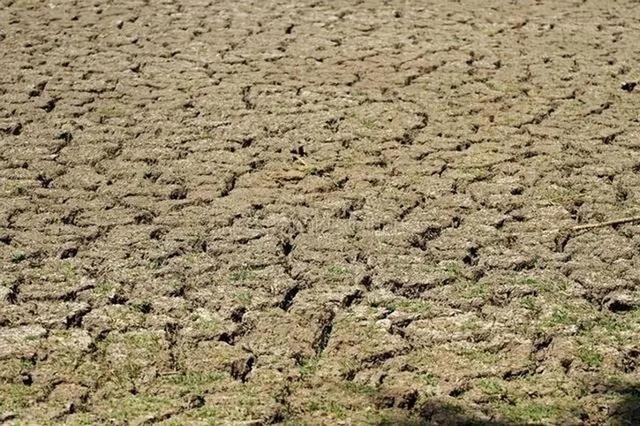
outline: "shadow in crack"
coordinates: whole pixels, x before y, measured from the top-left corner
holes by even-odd
[[[456,425],[460,426],[464,425],[491,426],[508,426],[513,424],[494,420],[482,419],[471,413],[467,412],[459,406],[454,405],[447,402],[434,400],[427,403],[420,408],[419,412],[413,415],[398,415],[388,417],[376,423],[380,426],[411,426],[434,425]]]
[[[387,425],[411,426],[432,425],[453,425],[502,426],[515,426],[523,423],[495,420],[479,417],[461,407],[445,401],[434,400],[427,403],[412,413],[400,414],[384,418],[376,424],[380,426]],[[597,420],[598,424],[601,420],[613,425],[625,426],[640,425],[640,384],[629,384],[621,385],[612,385],[609,389],[612,393],[621,396],[621,401],[611,407],[606,419]],[[546,424],[542,422],[537,424]]]
[[[623,387],[616,390],[617,393],[621,394],[623,398],[621,402],[616,405],[613,411],[612,416],[615,424],[620,425],[640,425],[640,384],[637,384],[629,386]]]
[[[380,426],[389,426],[393,425],[406,426],[439,425],[505,426],[515,426],[523,423],[483,419],[472,413],[466,411],[458,406],[441,402],[431,402],[422,407],[417,415],[398,415],[386,418],[377,423]],[[608,418],[610,424],[622,426],[632,426],[640,425],[640,384],[617,388],[613,390],[623,398],[609,413]]]

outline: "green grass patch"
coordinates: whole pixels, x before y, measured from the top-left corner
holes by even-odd
[[[562,292],[567,290],[567,282],[561,279],[557,280],[551,280],[530,276],[525,276],[518,279],[516,283],[520,285],[526,285],[534,288],[539,291],[544,293],[555,292]]]
[[[110,400],[109,415],[109,419],[121,422],[131,422],[136,419],[145,416],[155,414],[167,409],[172,406],[171,399],[157,396],[146,395],[140,394],[141,395],[130,396],[123,398]]]
[[[439,381],[439,377],[434,374],[429,372],[425,372],[418,375],[418,379],[422,381],[425,384],[429,386],[434,386],[438,385]]]
[[[308,410],[312,412],[321,412],[329,414],[336,418],[341,419],[346,418],[347,410],[345,406],[335,401],[311,401],[307,406]]]
[[[304,377],[312,376],[317,370],[319,365],[319,359],[316,357],[311,357],[311,358],[304,360],[300,366],[299,365],[299,370],[300,374]]]
[[[377,394],[377,390],[375,387],[366,385],[359,384],[352,382],[346,382],[345,385],[346,390],[355,394],[360,395],[371,397]]]
[[[514,424],[537,423],[543,423],[555,417],[559,410],[553,405],[547,404],[540,402],[529,401],[525,402],[520,401],[513,405],[502,405],[499,410],[506,419],[516,423]]]
[[[27,256],[26,257],[26,253],[20,251],[15,253],[11,256],[11,262],[15,264],[17,264],[25,260]]]
[[[204,424],[213,426],[223,424],[218,419],[222,418],[219,408],[214,407],[210,406],[206,406],[193,410],[189,410],[185,415],[186,418],[198,421],[204,422]],[[169,425],[183,426],[185,422],[178,420],[166,423]]]
[[[5,383],[0,383],[0,413],[22,410],[34,404],[36,397],[37,399],[38,394],[37,390],[32,387],[21,384]]]
[[[409,299],[403,298],[390,301],[384,304],[386,305],[384,306],[395,311],[399,311],[411,313],[430,313],[433,309],[433,305],[429,302],[424,300],[416,299]]]
[[[458,353],[468,360],[473,361],[479,362],[483,364],[493,364],[497,362],[499,358],[497,354],[492,353],[481,350],[474,348],[465,348]]]
[[[503,395],[506,391],[501,381],[494,379],[482,379],[477,382],[477,386],[481,389],[483,393],[493,396]]]
[[[455,288],[458,294],[464,299],[469,300],[479,298],[483,298],[487,295],[488,291],[488,287],[486,283],[480,282],[474,282],[463,280],[455,284]]]
[[[583,346],[578,349],[578,356],[583,363],[589,367],[593,368],[597,368],[601,366],[604,360],[604,356],[593,348],[594,347],[587,346]]]
[[[536,302],[536,298],[532,296],[527,296],[520,300],[520,305],[525,309],[536,315],[541,313],[542,310],[540,306],[538,306]]]
[[[339,265],[332,265],[327,268],[327,272],[329,275],[336,276],[342,276],[350,274],[351,272],[349,269]]]
[[[234,294],[234,299],[238,302],[246,306],[246,305],[250,305],[252,301],[252,297],[251,292],[247,291],[240,291]]]
[[[243,282],[250,281],[256,278],[257,274],[253,268],[248,266],[243,266],[232,271],[229,275],[229,280],[232,282]]]
[[[200,393],[206,390],[210,390],[212,385],[225,379],[229,375],[219,372],[202,373],[190,372],[170,374],[161,377],[161,383],[175,386],[184,391],[192,393]]]

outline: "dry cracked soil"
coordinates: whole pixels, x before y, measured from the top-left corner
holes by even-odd
[[[0,0],[0,424],[290,424],[485,424],[640,424],[640,224],[634,222],[573,232],[567,228],[640,214],[640,4],[637,0],[533,1],[405,1]]]

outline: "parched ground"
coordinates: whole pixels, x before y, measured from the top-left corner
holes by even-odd
[[[640,424],[640,223],[569,232],[568,227],[640,215],[640,1],[412,1],[0,0],[0,423],[19,424],[458,424]]]

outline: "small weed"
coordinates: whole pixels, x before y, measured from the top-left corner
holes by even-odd
[[[289,419],[291,420],[287,420],[283,423],[281,424],[284,426],[304,426],[307,424],[303,422],[303,421],[295,419]]]
[[[232,282],[242,282],[249,281],[255,279],[256,275],[255,270],[248,266],[243,266],[231,272],[229,279]]]
[[[350,272],[348,269],[338,265],[332,265],[327,268],[328,273],[332,275],[339,276],[346,275],[344,274],[349,274]]]
[[[352,382],[346,382],[345,386],[347,390],[353,393],[366,396],[374,396],[377,392],[376,388],[371,386],[359,384]]]
[[[603,355],[598,352],[591,347],[584,346],[578,349],[578,356],[583,363],[588,366],[594,368],[600,367],[602,364],[604,359]]]
[[[40,336],[34,335],[28,335],[24,337],[25,342],[26,341],[35,341],[40,339]]]
[[[15,186],[11,192],[11,195],[14,196],[23,196],[27,194],[28,192],[26,188],[22,186]]]
[[[597,321],[597,325],[598,325],[608,332],[608,334],[614,334],[632,330],[625,322],[623,322],[621,318],[607,315],[608,316],[604,316]]]
[[[157,355],[162,352],[162,339],[158,334],[138,331],[112,337],[110,336],[101,343],[105,345],[105,350],[109,352],[117,351],[123,357],[114,357],[110,358],[110,369],[116,382],[124,389],[135,388],[137,382],[143,378],[145,371]]]
[[[326,273],[328,281],[334,282],[338,282],[345,279],[351,275],[351,271],[348,269],[339,265],[332,265],[327,268]]]
[[[226,376],[221,373],[180,373],[178,374],[173,374],[166,376],[166,380],[168,383],[190,389],[197,389],[212,382],[220,381]]]
[[[311,412],[319,411],[321,408],[321,406],[319,402],[317,401],[310,401],[308,404],[307,409]]]
[[[208,318],[204,318],[200,317],[194,322],[193,326],[194,330],[203,335],[209,335],[207,336],[215,335],[220,332],[224,328],[221,322],[215,319]]]
[[[411,313],[427,313],[432,311],[433,307],[431,303],[427,301],[416,299],[404,299],[404,298],[388,302],[385,306],[390,309],[395,310]]]
[[[112,408],[110,412],[114,419],[120,421],[120,422],[127,421],[149,414],[156,413],[165,407],[171,406],[171,400],[165,398],[154,396],[146,396],[141,394],[121,399],[114,399],[110,401]]]
[[[487,295],[487,287],[486,283],[478,282],[474,283],[469,281],[464,280],[455,285],[461,297],[468,300],[470,299],[483,298]]]
[[[459,414],[463,413],[464,409],[461,407],[448,402],[443,402],[441,405],[443,412],[445,412],[453,414]]]
[[[75,266],[72,264],[66,262],[64,263],[63,263],[61,267],[63,276],[64,276],[67,282],[75,280],[77,277],[77,272]]]
[[[304,377],[310,376],[312,375],[317,371],[319,360],[317,357],[313,357],[304,361],[299,367],[300,374]]]
[[[356,361],[355,359],[346,359],[341,362],[341,364],[339,370],[342,374],[351,372],[356,371],[359,365]]]
[[[196,264],[201,257],[201,253],[188,253],[180,257],[180,260],[186,264],[187,265],[191,267]]]
[[[364,127],[370,130],[376,129],[378,126],[375,120],[367,117],[361,117],[360,116],[359,121],[362,125]]]
[[[145,301],[141,301],[138,303],[133,303],[132,306],[136,311],[143,313],[149,313],[152,309],[152,304],[147,300],[143,300]]]
[[[209,406],[205,406],[195,410],[191,410],[187,411],[186,416],[191,419],[200,420],[206,420],[205,424],[210,425],[216,425],[219,423],[216,421],[220,416],[220,412],[214,407]],[[177,421],[174,423],[167,423],[170,424],[174,424],[177,426],[181,426],[185,423]]]
[[[459,353],[464,357],[469,360],[479,362],[485,364],[492,364],[498,361],[498,356],[495,354],[472,348],[465,348]]]
[[[344,406],[334,401],[331,401],[326,404],[326,410],[334,416],[341,419],[345,417],[346,415],[346,411]]]
[[[132,332],[124,336],[126,342],[138,348],[154,350],[153,349],[158,349],[161,347],[160,338],[156,335],[146,333]]]
[[[22,369],[24,369],[28,370],[34,367],[34,361],[29,359],[20,359],[20,365]]]
[[[424,383],[430,386],[436,386],[439,382],[439,380],[438,376],[428,372],[424,373],[423,373],[418,376]]]
[[[536,287],[540,285],[540,281],[537,278],[528,276],[527,277],[523,277],[519,280],[518,284],[528,285]]]
[[[549,320],[550,325],[569,324],[573,322],[573,317],[565,310],[561,308],[558,308],[553,311]]]
[[[321,169],[320,169],[316,166],[307,166],[303,168],[303,171],[308,175],[318,175]]]
[[[25,260],[26,258],[26,254],[23,252],[17,252],[13,254],[11,258],[12,263],[17,264]]]
[[[466,320],[461,324],[460,325],[460,330],[468,332],[475,332],[481,330],[482,326],[483,323],[474,318],[470,318]]]
[[[252,296],[250,292],[248,291],[240,291],[234,295],[235,300],[244,305],[250,305],[252,301]]]
[[[404,416],[397,417],[391,416],[384,415],[380,416],[372,417],[370,422],[366,424],[373,424],[377,426],[395,426],[399,425],[406,426],[421,426],[425,425],[424,420],[407,418]]]
[[[489,395],[501,395],[505,393],[505,390],[502,384],[498,381],[494,379],[482,379],[478,381],[478,387],[482,389],[483,392]]]
[[[91,414],[87,413],[75,413],[74,416],[73,420],[73,424],[80,426],[91,426],[95,424],[96,424],[95,416]]]
[[[11,411],[19,409],[23,409],[35,403],[34,389],[28,386],[21,384],[0,383],[0,395],[3,395],[0,399],[0,412]]]
[[[520,304],[522,307],[534,313],[539,313],[541,312],[541,308],[536,304],[536,300],[534,297],[528,296],[521,299]]]
[[[116,285],[110,282],[99,282],[94,289],[94,292],[99,295],[102,296],[108,295],[111,291],[115,290],[116,286]]]
[[[456,278],[460,276],[461,272],[460,265],[454,262],[450,262],[446,263],[444,268],[446,273],[452,278]]]
[[[637,326],[639,319],[637,313],[640,313],[640,310],[631,311],[631,315],[625,316],[606,314],[594,321],[592,333],[596,339],[610,339],[614,341],[619,345],[623,345],[630,342],[633,338],[633,333]],[[633,313],[637,314],[635,319]]]
[[[584,303],[572,304],[566,303],[559,306],[557,305],[553,307],[551,313],[544,314],[541,324],[543,329],[572,326],[577,328],[582,334],[592,329],[597,318],[597,313],[592,306],[589,306]]]
[[[156,270],[160,268],[164,263],[165,259],[163,257],[160,257],[152,259],[149,262],[149,268],[153,270]]]
[[[535,277],[527,276],[519,279],[517,283],[521,285],[526,285],[534,288],[542,292],[561,292],[567,290],[567,283],[561,280],[557,281],[552,281]]]

